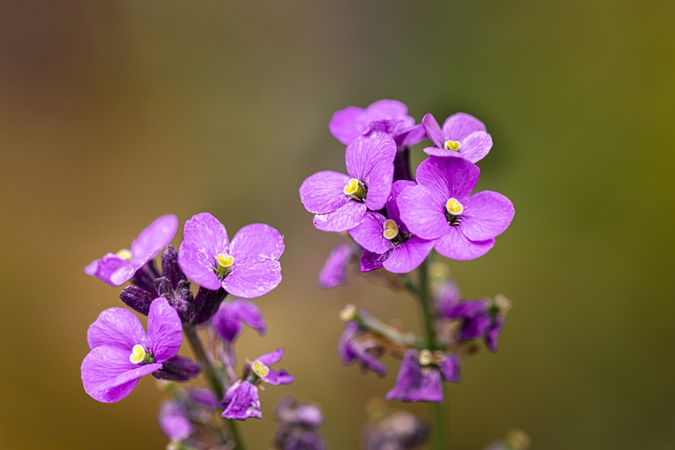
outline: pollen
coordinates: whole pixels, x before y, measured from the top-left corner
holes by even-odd
[[[255,375],[259,377],[260,378],[264,378],[268,375],[270,370],[268,366],[261,362],[257,360],[251,364],[251,369]]]
[[[351,178],[344,187],[343,190],[344,194],[354,196],[352,195],[356,195],[359,192],[360,188],[360,184],[359,180],[355,178]]]
[[[131,260],[132,258],[132,254],[130,250],[128,249],[121,249],[115,254],[120,258],[126,260]]]
[[[129,358],[130,362],[134,364],[139,364],[145,360],[147,354],[145,349],[141,344],[137,344],[133,346],[132,351]]]
[[[394,220],[389,219],[384,222],[383,229],[383,234],[384,238],[388,240],[392,240],[398,236],[399,232],[399,228],[397,224]]]
[[[446,140],[444,144],[444,148],[447,150],[454,151],[459,151],[461,145],[459,141],[451,140]]]
[[[230,255],[222,254],[223,253],[219,254],[218,254],[216,258],[218,263],[218,266],[224,268],[230,268],[234,263],[234,257]]]
[[[426,350],[422,350],[419,354],[418,361],[421,366],[426,366],[430,365],[433,361],[433,355],[432,355],[431,351],[424,349]]]
[[[446,204],[446,209],[451,215],[456,216],[460,215],[463,213],[464,207],[461,202],[460,202],[455,198],[453,197],[448,200]]]

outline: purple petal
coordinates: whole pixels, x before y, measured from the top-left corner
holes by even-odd
[[[162,362],[171,358],[177,354],[182,343],[182,324],[177,312],[168,302],[165,298],[159,298],[154,300],[151,305],[148,317],[148,346],[151,353],[157,362]]]
[[[147,227],[138,236],[131,244],[131,251],[133,264],[139,267],[159,254],[173,239],[176,233],[178,226],[178,218],[174,215],[163,215],[156,219]]]
[[[160,427],[166,436],[173,441],[181,441],[193,434],[194,428],[189,418],[187,410],[184,405],[177,401],[166,401],[162,403],[159,415],[159,421]]]
[[[484,335],[490,325],[491,321],[487,313],[483,314],[479,314],[466,316],[463,321],[459,338],[463,341],[476,339]]]
[[[469,114],[465,113],[456,113],[446,119],[443,125],[443,132],[446,138],[453,140],[460,141],[470,134],[477,131],[486,131],[486,127],[481,121]]]
[[[456,227],[450,227],[450,230],[436,241],[435,248],[437,252],[446,257],[456,260],[470,260],[475,259],[484,255],[494,246],[494,239],[482,241],[472,241],[465,237],[463,233]]]
[[[386,204],[386,209],[388,218],[394,220],[399,226],[404,225],[400,218],[400,213],[397,201],[397,199],[401,192],[407,187],[415,186],[416,182],[409,180],[398,180],[393,183],[390,197]]]
[[[112,253],[108,253],[102,258],[94,261],[85,267],[85,273],[91,276],[98,278],[103,281],[112,286],[119,286],[131,279],[136,271],[136,269],[129,261],[118,256]]]
[[[390,272],[397,273],[407,273],[417,268],[427,257],[435,245],[433,240],[424,240],[414,235],[407,241],[395,247],[389,254],[383,264],[384,268]]]
[[[158,363],[143,365],[135,365],[129,361],[130,352],[116,347],[100,346],[90,351],[83,361],[81,368],[81,376],[84,388],[88,395],[100,402],[107,403],[117,402],[127,396],[135,387],[141,377],[160,369],[162,365]]]
[[[207,289],[215,290],[219,288],[220,283],[214,272],[216,254],[226,253],[229,247],[229,241],[225,227],[213,216],[209,213],[201,213],[194,216],[184,224],[184,240],[180,247],[178,261],[181,269],[189,279]]]
[[[113,307],[102,311],[94,323],[91,324],[87,332],[87,337],[90,349],[93,349],[100,346],[107,346],[119,348],[127,352],[127,357],[134,345],[144,343],[146,335],[142,325],[136,316],[129,310],[122,308]]]
[[[460,292],[456,283],[451,280],[446,280],[441,286],[437,297],[436,306],[437,314],[445,318],[450,319],[454,311],[455,307],[458,303],[460,298]]]
[[[215,395],[210,389],[202,388],[191,388],[188,393],[189,399],[193,402],[205,407],[211,410],[216,410],[218,406],[219,400]]]
[[[360,261],[360,268],[361,272],[368,272],[379,269],[383,267],[383,263],[386,257],[386,255],[374,253],[369,251],[365,250],[362,255]]]
[[[224,410],[222,414],[223,417],[234,420],[245,420],[251,418],[262,418],[257,387],[247,381],[238,381],[227,389],[224,401]]]
[[[325,288],[332,288],[345,283],[346,279],[346,270],[353,254],[353,250],[351,246],[346,244],[342,244],[334,248],[329,255],[319,275],[319,285]]]
[[[475,317],[479,315],[487,315],[489,305],[486,300],[464,300],[466,301],[457,302],[451,310],[447,311],[446,318],[450,320],[460,318],[466,318]]]
[[[461,146],[459,152],[462,157],[474,163],[484,158],[489,152],[492,147],[492,138],[488,133],[481,131],[472,133],[461,141]]]
[[[354,339],[360,330],[358,324],[352,322],[348,322],[342,335],[338,347],[338,354],[345,364],[349,364],[358,361],[362,368],[373,372],[380,376],[385,376],[387,371],[385,366],[372,354],[368,351],[371,347],[367,344],[362,344]]]
[[[446,139],[438,123],[434,117],[431,113],[426,113],[421,122],[426,132],[427,137],[434,143],[434,145],[440,149],[444,149],[444,144]]]
[[[209,252],[202,250],[193,243],[185,241],[180,245],[178,262],[181,269],[191,281],[204,288],[214,291],[221,287],[221,282],[215,272],[215,256],[210,255]]]
[[[398,134],[394,137],[398,148],[409,147],[416,145],[425,140],[427,136],[424,128],[422,124],[418,124]]]
[[[509,226],[514,216],[515,212],[513,205],[509,199],[501,194],[491,191],[483,191],[469,197],[465,203],[460,227],[465,236],[470,239],[475,241],[491,239],[497,236],[506,230]]]
[[[400,367],[395,387],[385,395],[388,400],[399,400],[409,402],[440,402],[443,398],[441,376],[438,370],[432,367],[421,368],[418,362],[418,352],[414,350],[408,350],[405,355]]]
[[[369,105],[366,110],[369,119],[371,120],[392,119],[405,117],[407,115],[408,109],[405,104],[397,100],[385,99],[381,99]]]
[[[444,381],[453,382],[460,382],[460,364],[459,357],[454,354],[450,354],[446,355],[443,361],[440,366],[440,370],[442,377]]]
[[[462,158],[438,158],[432,157],[422,162],[418,168],[416,174],[416,178],[418,183],[430,189],[434,194],[438,201],[442,201],[444,205],[449,198],[453,197],[462,202],[467,198],[475,186],[479,178],[480,170],[477,166]]]
[[[245,298],[255,298],[266,294],[278,286],[282,279],[281,266],[279,262],[275,260],[263,257],[250,257],[236,260],[235,261],[232,270],[222,281],[222,287],[229,293],[235,296]]]
[[[396,143],[389,135],[379,132],[375,132],[366,137],[361,137],[352,142],[346,149],[345,159],[348,175],[364,182],[367,186],[366,203],[371,210],[379,210],[384,206],[390,194],[394,168],[393,163],[396,153]]]
[[[359,202],[350,200],[344,205],[338,209],[330,213],[321,215],[315,215],[313,222],[315,227],[321,231],[336,232],[342,232],[347,231],[356,226],[361,222],[366,211],[366,204]]]
[[[383,232],[385,217],[378,213],[369,212],[364,215],[362,222],[356,227],[349,230],[349,233],[356,242],[368,251],[380,254],[384,253],[392,247],[392,243],[384,237]]]
[[[251,302],[241,299],[224,302],[222,302],[212,321],[213,326],[223,340],[230,342],[234,341],[241,332],[242,327],[241,322],[245,323],[250,327],[256,330],[263,336],[266,331],[266,327],[262,315],[257,307]]]
[[[499,335],[500,335],[504,325],[504,316],[497,316],[494,320],[487,331],[485,338],[486,346],[490,352],[497,352],[497,342]]]
[[[357,137],[367,130],[365,130],[366,125],[361,123],[360,118],[364,113],[364,109],[359,107],[349,106],[349,107],[336,111],[333,115],[329,124],[329,128],[334,137],[343,144],[347,145]]]
[[[450,226],[445,215],[445,203],[448,199],[439,201],[439,197],[433,194],[432,190],[424,186],[419,185],[415,186],[407,187],[397,196],[397,202],[400,212],[401,219],[410,232],[424,239],[434,239],[442,235],[447,232]]]
[[[316,173],[305,179],[299,190],[300,198],[303,205],[308,212],[319,214],[325,214],[334,211],[350,201],[349,197],[345,195],[343,190],[350,178],[344,174],[332,171],[322,171]]]
[[[233,238],[230,245],[230,250],[235,259],[246,257],[264,257],[274,259],[279,259],[283,253],[285,248],[283,238],[279,231],[272,227],[265,224],[250,224],[240,229]]]
[[[287,385],[293,383],[294,377],[285,370],[281,370],[277,371],[271,369],[268,374],[264,379],[265,382],[272,385]]]
[[[284,354],[284,348],[277,348],[275,351],[265,354],[257,358],[256,360],[261,362],[269,367],[275,364],[281,360]]]
[[[437,157],[446,158],[464,158],[463,154],[460,149],[460,151],[456,151],[448,150],[444,148],[434,147],[426,147],[422,150],[428,155]]]

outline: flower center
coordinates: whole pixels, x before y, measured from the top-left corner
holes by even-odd
[[[139,364],[145,362],[149,362],[151,355],[147,353],[144,347],[139,344],[133,345],[132,351],[129,358],[130,362],[134,364]]]
[[[251,369],[254,374],[260,378],[264,378],[268,375],[270,370],[268,366],[261,362],[257,360],[251,364]]]
[[[397,224],[394,220],[388,219],[384,222],[383,229],[383,234],[384,238],[388,240],[392,240],[396,238],[399,234],[399,228]]]
[[[115,255],[122,259],[127,260],[127,261],[132,259],[132,254],[130,250],[128,249],[120,249]]]
[[[464,209],[464,207],[461,202],[460,202],[455,198],[453,197],[448,200],[446,204],[446,209],[448,213],[454,216],[457,216],[462,214]]]
[[[228,274],[232,271],[232,267],[234,263],[234,257],[232,256],[221,253],[216,256],[217,264],[217,271],[218,275],[222,276],[226,276]]]
[[[344,194],[351,197],[353,199],[359,201],[363,201],[365,197],[366,191],[365,185],[359,180],[355,178],[351,178],[346,184],[343,189]]]
[[[447,150],[454,151],[459,151],[461,145],[459,141],[451,140],[446,140],[444,144],[444,148]]]
[[[418,361],[421,366],[425,367],[430,365],[433,361],[433,356],[431,352],[431,351],[425,349],[425,350],[420,351],[418,358]]]

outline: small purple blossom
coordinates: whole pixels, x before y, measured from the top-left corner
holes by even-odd
[[[240,299],[236,299],[221,303],[218,310],[212,319],[212,326],[223,340],[229,342],[233,342],[239,335],[242,331],[242,324],[245,324],[257,331],[260,335],[264,335],[266,331],[266,326],[262,314],[255,304],[247,300]]]
[[[106,403],[117,402],[130,394],[142,376],[147,375],[162,369],[162,363],[174,357],[179,351],[182,341],[182,328],[180,319],[175,311],[164,298],[158,298],[151,305],[148,318],[148,333],[146,334],[138,318],[131,311],[121,308],[110,308],[102,312],[97,319],[89,328],[87,336],[91,352],[82,360],[81,375],[85,391],[95,400]]]
[[[274,444],[276,449],[283,450],[325,450],[326,446],[325,442],[319,433],[319,428],[323,422],[323,415],[319,407],[312,404],[304,403],[298,404],[292,397],[285,397],[279,402],[276,412],[277,421],[279,422],[279,428],[275,436]]]
[[[295,378],[285,370],[274,370],[270,367],[280,361],[284,353],[284,349],[280,348],[275,351],[261,356],[246,366],[243,379],[237,381],[228,388],[223,403],[224,410],[222,416],[229,419],[238,420],[243,420],[262,417],[258,392],[258,386],[263,383],[274,385],[285,385],[293,382]]]
[[[411,349],[405,353],[394,388],[388,392],[386,398],[390,400],[398,400],[410,402],[441,402],[443,398],[442,381],[459,382],[459,358],[453,354],[444,355],[426,350],[420,351]]]
[[[397,198],[404,188],[417,185],[412,181],[399,180],[393,183],[391,195],[385,206],[386,216],[378,212],[367,212],[361,224],[349,231],[353,239],[366,250],[362,258],[361,271],[368,271],[382,267],[393,273],[407,273],[418,267],[428,256],[434,245],[434,241],[422,239],[412,234],[401,220],[397,202]]]
[[[401,218],[410,231],[421,238],[435,240],[435,249],[441,254],[449,258],[459,260],[471,260],[484,255],[494,246],[495,238],[507,229],[511,222],[515,213],[511,201],[501,194],[491,191],[483,191],[470,195],[479,178],[480,169],[469,161],[461,158],[440,158],[432,157],[423,162],[418,168],[416,176],[418,185],[405,188],[398,197],[397,203],[400,209]]]
[[[188,412],[184,405],[177,401],[164,401],[161,406],[159,416],[159,421],[160,427],[165,435],[173,442],[179,442],[185,440],[195,431],[194,427],[189,418]]]
[[[348,175],[332,171],[324,171],[313,174],[304,181],[299,191],[301,200],[307,211],[314,214],[314,225],[318,230],[338,232],[346,231],[360,224],[366,213],[367,209],[376,210],[382,209],[390,195],[393,179],[393,163],[396,153],[396,144],[389,135],[376,131],[367,137],[359,137],[347,146],[345,157]]]
[[[415,119],[408,115],[408,107],[400,101],[383,99],[373,103],[366,108],[352,106],[336,111],[333,115],[329,125],[329,129],[335,138],[345,145],[349,144],[359,137],[377,131],[389,134],[396,142],[399,147],[415,145],[423,140],[425,136],[423,127],[416,124]]]
[[[180,247],[178,260],[180,267],[190,280],[207,289],[214,291],[222,287],[229,293],[238,297],[251,298],[262,296],[278,286],[282,278],[279,260],[284,250],[283,236],[275,229],[265,224],[254,224],[248,225],[239,230],[230,243],[225,227],[211,213],[199,213],[186,222],[184,229],[184,240]]]
[[[331,251],[322,268],[319,275],[319,286],[326,288],[331,288],[336,287],[346,282],[346,271],[350,261],[356,252],[353,245],[346,244],[342,244],[337,246]]]
[[[447,118],[441,130],[441,128],[432,114],[428,113],[422,118],[422,124],[428,137],[433,143],[435,147],[428,147],[423,150],[431,156],[444,157],[462,157],[473,163],[485,158],[492,146],[492,140],[483,123],[471,115],[464,113],[457,113]]]
[[[392,412],[386,411],[380,413],[376,421],[367,428],[365,435],[365,450],[404,450],[417,448],[428,440],[429,432],[429,427],[420,419],[410,413],[402,411],[396,411]]]
[[[178,218],[174,215],[164,215],[154,220],[149,226],[145,228],[131,244],[130,249],[124,249],[114,253],[108,253],[101,258],[93,261],[85,267],[85,274],[96,277],[112,286],[119,286],[130,280],[142,266],[154,258],[169,244],[174,237],[178,226]]]
[[[384,353],[380,343],[375,340],[372,336],[365,334],[359,325],[353,321],[346,322],[346,325],[338,346],[338,354],[345,364],[352,364],[358,362],[364,370],[369,370],[382,377],[386,375],[386,367],[377,359]]]

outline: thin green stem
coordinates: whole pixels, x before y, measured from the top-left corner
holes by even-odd
[[[438,349],[437,335],[434,320],[434,313],[432,310],[432,301],[430,293],[430,283],[428,269],[428,263],[425,261],[418,269],[419,278],[418,287],[418,295],[422,311],[427,344],[430,350],[434,351]],[[432,403],[432,421],[433,425],[432,434],[433,450],[447,450],[446,442],[444,408],[443,401],[436,403]]]
[[[195,357],[201,364],[204,376],[217,397],[222,400],[225,392],[222,380],[218,375],[215,368],[206,352],[195,327],[187,324],[184,327],[184,331]],[[235,445],[234,450],[246,450],[246,447],[236,422],[232,420],[225,419],[229,429],[230,436]]]

